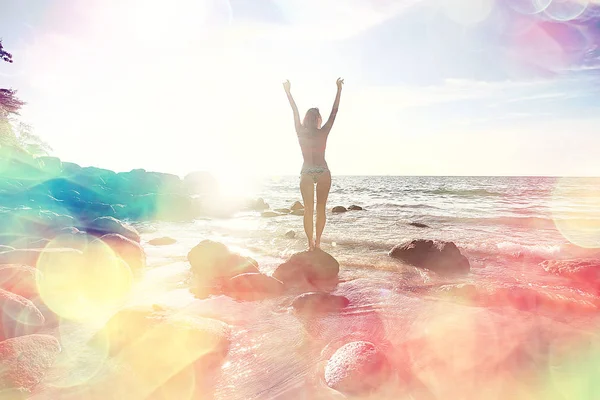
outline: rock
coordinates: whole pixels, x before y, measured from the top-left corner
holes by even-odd
[[[251,210],[258,211],[262,211],[270,208],[269,204],[265,202],[263,198],[260,198],[250,201],[247,207]]]
[[[297,201],[296,201],[291,205],[290,210],[293,211],[300,210],[304,210],[304,206],[301,202]]]
[[[334,206],[332,210],[333,213],[343,213],[348,211],[345,207],[341,206]]]
[[[100,239],[105,243],[122,259],[128,264],[132,271],[143,269],[146,265],[146,255],[140,244],[119,234],[108,234],[101,237]]]
[[[350,205],[352,206],[348,207],[348,210],[355,211],[365,210],[363,208],[363,207],[355,205]]]
[[[3,340],[36,332],[39,328],[43,326],[45,321],[44,317],[31,301],[19,295],[0,289],[0,341]]]
[[[292,230],[290,230],[286,232],[285,235],[286,238],[292,239],[296,237],[296,232]]]
[[[193,276],[193,285],[199,287],[224,286],[231,277],[246,273],[255,273],[259,272],[258,267],[255,261],[249,258],[230,252],[228,248],[223,244],[209,240],[202,241],[188,253],[188,260],[190,263]]]
[[[322,313],[337,312],[348,306],[350,302],[347,297],[334,295],[328,293],[316,292],[310,292],[299,295],[292,301],[292,307],[296,313],[307,315],[313,315]]]
[[[303,209],[299,209],[295,210],[292,211],[291,214],[297,216],[303,216],[304,214],[304,207]]]
[[[8,212],[0,212],[0,233],[35,238],[41,238],[46,237],[46,234],[60,228],[73,225],[74,221],[72,217],[48,211],[35,209],[19,209]]]
[[[149,244],[154,246],[158,246],[171,245],[177,242],[177,240],[170,237],[159,237],[161,238],[156,238],[149,240]]]
[[[394,247],[388,254],[394,258],[419,268],[425,268],[440,274],[468,273],[470,270],[470,265],[468,260],[452,242],[437,241],[420,239],[416,240],[412,240]]]
[[[279,209],[275,209],[274,211],[281,214],[289,214],[291,210],[283,208],[277,208]]]
[[[544,261],[540,264],[546,272],[562,276],[575,282],[583,286],[590,287],[600,287],[600,259],[575,259],[573,260],[548,260]]]
[[[165,395],[173,391],[173,386],[180,379],[187,383],[191,377],[195,389],[201,393],[186,393],[187,398],[205,398],[208,394],[203,384],[206,378],[219,369],[229,349],[230,343],[229,327],[221,321],[162,310],[148,306],[123,309],[113,316],[104,327],[92,340],[92,345],[98,345],[104,349],[107,343],[109,354],[114,355],[118,363],[125,366],[134,373],[135,379],[124,380],[123,393],[128,393],[127,398],[146,399],[157,388],[164,393],[162,398],[173,398]]]
[[[409,222],[408,225],[419,228],[429,228],[429,226],[425,224],[417,222]]]
[[[22,265],[0,265],[0,288],[18,295],[30,300],[35,300],[38,296],[37,281],[41,278],[41,274],[37,269],[30,266]]]
[[[259,273],[244,273],[236,276],[230,279],[223,293],[238,300],[252,301],[279,296],[283,293],[284,289],[283,283],[272,277]]]
[[[113,233],[121,235],[140,244],[140,236],[136,229],[112,217],[100,217],[95,219],[84,228],[84,230],[93,235],[102,236],[106,234],[111,234]]]
[[[317,287],[322,284],[337,281],[337,277],[339,272],[339,263],[329,254],[319,249],[312,251],[306,251],[294,254],[284,263],[277,267],[272,276],[281,281],[287,286],[302,286],[305,282]]]
[[[327,363],[325,370],[325,381],[329,387],[344,394],[353,395],[366,395],[382,387],[389,379],[391,375],[391,368],[389,363],[384,354],[379,351],[373,343],[362,341],[348,343],[337,350]]]
[[[0,368],[0,398],[5,399],[4,394],[8,394],[7,400],[15,400],[29,397],[25,395],[31,393],[32,389],[43,379],[48,369],[52,366],[61,350],[58,340],[52,336],[48,335],[33,334],[9,339],[0,343],[0,360],[2,360],[2,368]]]
[[[0,264],[22,264],[34,267],[37,265],[39,257],[43,254],[58,258],[75,254],[76,253],[80,255],[82,254],[80,251],[68,248],[47,248],[43,249],[19,249],[0,253]]]
[[[269,218],[284,215],[278,212],[272,211],[266,211],[261,213],[261,216],[264,217]]]

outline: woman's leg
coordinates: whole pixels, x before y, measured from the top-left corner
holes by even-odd
[[[300,181],[300,188],[304,204],[304,227],[305,231],[308,241],[308,246],[310,250],[314,250],[313,233],[313,224],[314,202],[314,184],[313,180],[311,176],[307,174],[302,174]]]
[[[322,234],[325,226],[326,220],[326,205],[331,185],[331,175],[329,171],[325,171],[324,173],[320,175],[316,185],[317,203],[316,208],[317,212],[316,221],[316,239],[315,246],[320,249],[320,243]]]

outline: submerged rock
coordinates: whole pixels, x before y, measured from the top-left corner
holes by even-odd
[[[325,381],[329,387],[345,394],[352,395],[366,395],[381,388],[389,379],[391,375],[391,368],[387,359],[383,353],[379,351],[373,343],[362,341],[358,341],[349,343],[339,348],[328,361],[325,370]]]
[[[34,333],[45,324],[45,319],[43,315],[31,301],[19,295],[0,289],[0,341],[2,340]]]
[[[169,237],[159,237],[161,238],[156,238],[149,240],[148,244],[155,246],[160,246],[171,245],[177,242],[177,240],[173,238]]]
[[[119,234],[108,234],[101,237],[100,240],[108,245],[115,253],[118,256],[128,264],[132,271],[143,269],[146,264],[146,256],[144,251],[140,244]]]
[[[348,210],[355,211],[365,210],[363,208],[363,207],[355,205],[350,205],[352,206],[348,207]]]
[[[343,213],[349,211],[343,206],[334,206],[332,210],[333,213]]]
[[[317,287],[329,283],[337,281],[339,270],[339,263],[329,254],[319,249],[312,251],[306,251],[294,254],[284,263],[277,267],[273,274],[273,277],[283,282],[287,287],[311,285]]]
[[[350,302],[347,297],[334,295],[328,293],[318,292],[310,292],[299,295],[292,301],[292,307],[296,313],[307,315],[334,312],[338,312],[348,306]]]
[[[224,287],[229,279],[241,274],[248,273],[259,273],[257,262],[251,259],[232,252],[222,243],[209,240],[203,240],[188,253],[188,261],[190,262],[193,279],[192,285],[197,295],[206,294],[210,293],[209,287]]]
[[[440,274],[468,273],[470,270],[470,265],[468,260],[459,250],[454,243],[450,242],[418,239],[419,240],[412,240],[394,247],[388,254],[394,258],[419,268],[425,268]]]
[[[286,232],[285,237],[291,239],[295,238],[296,236],[296,232],[292,230],[290,230]]]
[[[224,294],[236,299],[250,301],[279,296],[283,293],[284,287],[283,283],[276,279],[260,273],[244,273],[231,278],[224,289]]]
[[[429,226],[423,223],[415,222],[409,222],[408,225],[419,228],[429,228]]]
[[[48,369],[52,366],[61,350],[58,340],[52,336],[48,335],[33,334],[9,339],[4,341],[0,342],[0,362],[2,366],[0,369],[0,398],[13,400],[25,398],[32,390],[44,377]],[[5,393],[8,397],[4,397]]]

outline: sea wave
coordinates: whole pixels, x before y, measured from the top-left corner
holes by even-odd
[[[550,245],[546,244],[532,245],[523,244],[507,241],[503,241],[496,243],[475,243],[459,244],[460,248],[470,253],[492,256],[506,256],[519,259],[528,258],[537,260],[557,258],[563,254],[563,247],[559,245]]]
[[[461,197],[469,197],[494,196],[498,197],[507,195],[505,193],[483,189],[460,189],[440,188],[437,189],[411,189],[406,191],[413,192],[418,192],[435,195],[445,195]]]
[[[431,205],[422,203],[416,204],[401,204],[395,203],[383,202],[381,203],[374,203],[368,206],[370,208],[377,208],[400,209],[439,209],[441,208]]]
[[[555,227],[554,219],[543,217],[518,217],[510,216],[488,217],[469,217],[435,216],[429,216],[433,222],[456,224],[481,225],[494,225],[515,226],[531,228],[546,229],[551,229]]]

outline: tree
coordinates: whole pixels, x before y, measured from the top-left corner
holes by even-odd
[[[12,63],[13,62],[12,58],[12,54],[5,51],[2,44],[2,40],[0,38],[0,59],[1,59],[6,62]]]
[[[19,111],[26,104],[16,96],[16,91],[12,89],[4,89],[0,88],[0,146],[9,146],[23,150],[34,156],[47,155],[51,149],[49,145],[40,139],[37,135],[33,134],[31,126],[21,122],[17,121],[14,117],[19,115]],[[12,54],[5,51],[0,40],[0,59],[9,63],[13,63]]]

